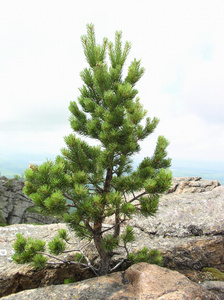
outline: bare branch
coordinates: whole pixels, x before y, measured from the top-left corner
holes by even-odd
[[[81,253],[87,262],[87,266],[94,272],[96,276],[99,276],[98,272],[97,274],[97,269],[93,267],[90,261],[83,251],[82,250],[83,246],[80,250]]]
[[[70,250],[65,250],[61,253],[65,253],[76,252],[80,252],[80,250],[78,249],[74,249]]]
[[[148,194],[147,193],[146,191],[144,192],[143,192],[140,194],[136,196],[129,201],[128,202],[130,203],[136,200],[137,200],[144,195]]]
[[[91,243],[91,241],[89,241],[83,245],[78,249],[63,251],[63,253],[76,252],[74,251],[79,252],[80,252],[87,262],[87,264],[82,264],[81,262],[82,258],[81,257],[79,262],[76,262],[81,265],[83,265],[88,268],[92,269],[92,271],[96,274],[94,275],[98,276],[97,269],[93,267],[87,256],[85,254],[83,250],[83,249]]]
[[[118,223],[114,225],[109,228],[106,229],[101,232],[102,234],[110,230],[111,230],[116,227],[116,226],[121,224],[125,221],[127,220],[125,218]]]
[[[63,193],[63,196],[68,199],[72,201],[75,200],[73,198],[69,196],[65,193]]]
[[[116,265],[111,269],[110,268],[110,273],[114,271],[120,266],[122,265],[127,258],[132,246],[130,244],[130,248],[128,249],[126,249],[126,254],[124,258]]]
[[[68,263],[68,264],[72,262],[65,260],[64,260],[49,254],[44,252],[36,251],[37,254],[40,254],[45,255],[51,258],[53,258],[64,263]]]

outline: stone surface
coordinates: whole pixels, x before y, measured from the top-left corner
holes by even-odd
[[[87,299],[91,300],[96,299],[110,299],[117,300],[122,299],[143,300],[150,299],[171,300],[192,299],[196,300],[203,299],[218,300],[219,298],[214,294],[197,284],[192,282],[180,273],[156,266],[144,263],[140,263],[132,266],[125,271],[116,273],[106,276],[90,279],[80,282],[67,285],[62,285],[54,286],[21,292],[17,294],[1,298],[6,300],[11,300],[15,299],[19,300],[30,299],[34,300],[41,299],[46,299],[50,300],[57,299]]]
[[[220,183],[216,180],[205,180],[200,177],[176,177],[178,178],[173,178],[172,183],[172,187],[167,191],[167,195],[169,193],[174,193],[178,194],[185,193],[199,193],[213,190],[215,187],[220,186]]]
[[[132,251],[136,251],[145,246],[150,249],[157,248],[162,252],[164,259],[164,266],[180,271],[188,276],[192,279],[201,271],[203,267],[214,267],[224,272],[224,186],[219,186],[216,181],[206,181],[199,178],[184,178],[184,180],[176,179],[178,186],[185,186],[181,193],[177,192],[179,188],[161,197],[158,212],[155,218],[143,218],[136,216],[128,222],[135,228],[136,240],[133,244]],[[13,264],[10,260],[12,253],[12,244],[16,237],[16,233],[21,232],[27,237],[29,236],[50,241],[57,233],[58,229],[66,228],[66,224],[36,225],[15,225],[4,227],[0,227],[0,286],[1,296],[27,288],[43,286],[57,282],[61,284],[66,276],[64,267],[57,268],[57,273],[54,268],[48,268],[40,273],[33,271],[31,267]],[[96,254],[92,244],[86,249],[88,254],[91,258]],[[197,192],[192,192],[191,187],[199,184]],[[111,220],[108,220],[106,227],[111,226]],[[209,188],[210,191],[201,191],[202,188]],[[71,242],[78,242],[72,238]],[[67,253],[67,258],[72,255]],[[77,269],[73,272],[76,276]],[[189,191],[186,189],[189,185]],[[62,275],[59,273],[62,269]]]
[[[220,300],[224,300],[224,281],[205,281],[200,285],[202,286],[210,291],[214,293],[218,296]]]
[[[224,193],[224,186],[219,186],[208,192],[195,193],[169,194],[161,196],[159,204],[159,209],[155,217],[151,218],[145,218],[138,215],[130,220],[129,224],[137,228],[145,234],[152,240],[157,237],[166,238],[178,238],[181,242],[183,238],[206,236],[215,236],[224,235],[224,226],[223,228],[224,220],[224,199],[223,201]]]
[[[26,196],[23,192],[24,182],[20,180],[12,179],[8,179],[5,177],[0,177],[0,200],[1,222],[9,225],[14,224],[28,223],[45,224],[49,224],[58,222],[58,220],[48,216],[44,216],[39,214],[35,212],[29,212],[29,208],[34,207],[34,204],[30,198]]]

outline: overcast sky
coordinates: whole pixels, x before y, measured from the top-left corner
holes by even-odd
[[[174,159],[194,161],[224,161],[224,8],[224,1],[210,0],[164,0],[137,0],[112,0],[84,0],[80,1],[34,0],[0,0],[0,7],[0,139],[1,143],[0,152],[2,156],[15,153],[53,155],[60,154],[60,149],[65,146],[63,137],[71,132],[68,120],[70,113],[68,109],[69,103],[77,99],[82,83],[78,73],[87,65],[80,40],[81,35],[86,34],[86,23],[93,23],[95,27],[97,42],[101,42],[104,36],[114,41],[115,30],[123,30],[123,43],[127,40],[133,44],[126,67],[135,57],[141,60],[146,72],[136,87],[139,91],[139,96],[150,117],[158,117],[160,122],[154,134],[142,143],[141,156],[152,155],[158,135],[163,135],[170,141],[169,156]]]

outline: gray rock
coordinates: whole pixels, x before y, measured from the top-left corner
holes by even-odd
[[[207,289],[210,290],[215,290],[220,291],[220,290],[224,292],[224,281],[204,281],[201,285]]]
[[[132,266],[124,272],[119,272],[106,276],[90,279],[77,283],[72,284],[46,287],[22,292],[1,298],[5,300],[19,300],[30,299],[34,300],[41,299],[46,299],[50,300],[57,299],[62,299],[66,300],[73,299],[86,299],[90,300],[97,299],[119,300],[123,299],[142,300],[150,299],[179,300],[205,299],[218,300],[219,298],[214,294],[197,284],[192,282],[183,275],[175,271],[144,263],[140,263]]]
[[[223,300],[224,298],[224,281],[205,281],[200,285],[212,292],[217,294],[220,300]]]
[[[218,186],[211,191],[195,193],[169,194],[161,196],[159,203],[159,208],[155,217],[151,218],[146,218],[139,216],[133,217],[129,224],[139,229],[153,239],[157,236],[167,238],[173,237],[184,238],[195,236],[195,237],[199,236],[224,235],[224,213],[223,215],[224,207],[224,203],[223,199],[224,191],[224,186]]]
[[[24,186],[24,182],[19,180],[13,179],[8,179],[5,177],[0,177],[0,202],[1,218],[1,222],[9,225],[14,224],[28,223],[45,224],[57,223],[58,220],[49,216],[43,216],[38,213],[30,212],[29,209],[35,205],[30,198],[25,195],[22,191]]]
[[[183,193],[199,193],[212,190],[216,187],[221,185],[220,184],[217,180],[205,180],[200,177],[177,177],[172,179],[172,187],[165,193],[174,193],[178,194]]]

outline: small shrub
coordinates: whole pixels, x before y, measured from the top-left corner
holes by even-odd
[[[37,252],[44,252],[45,250],[45,242],[41,240],[29,238],[28,239],[24,238],[22,234],[19,233],[16,235],[17,239],[14,243],[13,247],[15,251],[14,255],[12,257],[13,261],[20,264],[28,263],[32,262],[36,270],[37,269],[42,268],[46,263],[46,258],[45,258],[39,253]]]
[[[150,250],[146,247],[145,247],[141,250],[140,250],[136,253],[130,253],[128,256],[128,260],[133,264],[135,264],[141,262],[146,262],[151,264],[155,264],[161,266],[162,266],[162,257],[161,252],[155,249],[151,250]]]

